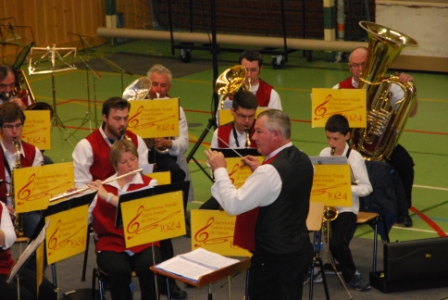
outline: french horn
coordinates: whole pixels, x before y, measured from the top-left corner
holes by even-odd
[[[215,85],[215,91],[218,95],[222,96],[221,103],[221,109],[225,108],[224,107],[224,102],[227,98],[231,97],[237,93],[241,88],[245,88],[244,83],[246,76],[246,68],[241,65],[236,65],[227,69],[222,73],[220,75],[217,79]]]

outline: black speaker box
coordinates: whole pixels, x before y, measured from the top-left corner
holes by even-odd
[[[384,271],[370,273],[370,285],[385,293],[428,288],[432,288],[448,286],[448,237],[426,239],[393,243],[388,243],[384,245],[384,253],[383,257],[384,263]]]

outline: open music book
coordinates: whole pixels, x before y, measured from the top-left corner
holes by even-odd
[[[197,282],[201,277],[205,275],[239,262],[239,260],[226,257],[206,250],[202,248],[198,248],[190,252],[176,256],[155,266],[155,268],[184,277],[190,280]]]

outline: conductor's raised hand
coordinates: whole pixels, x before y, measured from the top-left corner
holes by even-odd
[[[252,171],[255,171],[260,165],[259,159],[257,157],[250,155],[248,155],[243,158],[244,165],[245,165],[249,166]]]
[[[209,149],[205,151],[206,157],[207,155],[208,162],[213,171],[217,169],[222,167],[225,168],[227,167],[227,163],[223,154],[221,153],[223,152],[215,151]]]

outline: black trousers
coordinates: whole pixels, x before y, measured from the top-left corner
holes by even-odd
[[[346,282],[350,282],[355,274],[356,270],[351,251],[349,245],[354,235],[356,226],[357,215],[351,212],[344,212],[339,214],[335,220],[330,222],[331,230],[330,245],[330,249],[334,259],[338,261],[341,268],[342,274]]]
[[[408,208],[410,208],[412,204],[412,188],[414,181],[414,162],[412,158],[405,148],[399,144],[395,148],[391,155],[390,159],[387,161],[398,173],[403,185],[408,203]],[[398,212],[399,215],[408,214],[407,210],[406,212]]]
[[[57,294],[55,291],[55,287],[45,277],[39,288],[39,297],[37,297],[36,292],[37,291],[36,286],[37,285],[36,278],[36,274],[26,268],[23,268],[18,275],[20,284],[20,300],[33,300],[37,299],[42,300],[57,300]],[[3,300],[18,300],[17,289],[17,284],[16,279],[10,283],[11,284],[6,283],[7,276],[0,276],[0,298]]]
[[[249,300],[293,300],[302,299],[303,285],[303,279],[312,262],[312,246],[308,239],[299,252],[291,254],[275,254],[255,252],[251,259],[251,266],[249,270]]]
[[[131,278],[131,273],[134,269],[139,279],[139,284],[141,292],[141,299],[155,300],[157,297],[155,291],[155,278],[154,274],[149,268],[153,265],[161,261],[159,247],[154,247],[155,257],[155,263],[153,260],[152,246],[131,256],[124,252],[119,253],[108,251],[104,251],[97,253],[97,262],[98,266],[103,272],[107,274],[110,285],[111,296],[113,300],[132,300],[132,295],[130,290]]]

